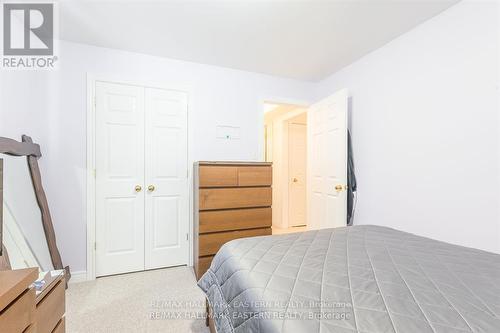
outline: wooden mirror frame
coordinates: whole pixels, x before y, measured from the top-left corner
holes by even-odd
[[[45,191],[44,191],[41,179],[41,175],[38,163],[38,159],[42,156],[40,146],[32,141],[31,137],[23,134],[21,142],[8,138],[0,137],[0,153],[19,157],[26,156],[33,186],[37,202],[41,212],[42,222],[44,232],[53,266],[55,270],[65,269],[66,281],[70,279],[71,275],[69,266],[64,267],[61,258],[60,253],[57,246],[56,239]],[[3,246],[3,254],[0,258],[0,266],[11,268],[9,263],[7,250]]]

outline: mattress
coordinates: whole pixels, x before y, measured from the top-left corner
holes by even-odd
[[[238,239],[225,244],[213,259],[211,266],[198,283],[207,296],[218,333],[299,332],[402,332],[406,333],[445,332],[500,332],[500,255],[454,245],[379,226],[354,226],[298,233]]]

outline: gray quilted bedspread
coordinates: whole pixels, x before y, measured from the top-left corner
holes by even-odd
[[[275,332],[394,332],[415,333],[436,332],[500,332],[500,255],[454,245],[379,226],[354,226],[282,235],[247,238],[232,241],[224,245],[216,255],[210,268],[198,283],[207,296],[213,310],[214,319],[218,333]]]

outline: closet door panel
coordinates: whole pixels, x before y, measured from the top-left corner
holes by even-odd
[[[145,268],[150,269],[176,265],[187,264],[189,252],[187,236],[189,222],[188,218],[187,145],[187,94],[179,91],[145,88],[145,165],[146,193],[145,203],[146,207],[145,220]]]
[[[96,157],[96,276],[100,276],[142,270],[144,269],[144,192],[143,188],[144,180],[144,89],[140,87],[102,82],[96,82]],[[135,186],[141,186],[141,191],[137,190]]]
[[[178,196],[153,196],[151,200],[152,211],[152,235],[153,233],[151,248],[154,249],[158,249],[176,247],[180,245],[178,234],[179,234],[179,225],[176,223],[161,223],[164,217],[167,216],[175,222],[179,219],[180,201]]]

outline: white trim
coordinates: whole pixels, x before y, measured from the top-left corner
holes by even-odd
[[[86,125],[87,129],[87,138],[86,177],[87,191],[86,195],[87,217],[87,272],[86,270],[87,280],[95,280],[95,250],[94,246],[95,242],[95,175],[94,171],[95,167],[95,161],[94,157],[95,147],[95,107],[94,103],[95,89],[95,81],[92,76],[87,74],[87,121]]]
[[[95,193],[95,101],[95,83],[98,81],[162,89],[181,91],[188,94],[187,126],[188,154],[188,170],[187,174],[189,221],[188,231],[189,235],[189,255],[187,265],[193,267],[193,203],[193,165],[194,161],[193,154],[193,137],[194,133],[192,129],[194,90],[191,86],[180,84],[171,84],[146,82],[138,80],[131,80],[105,75],[87,73],[87,123],[86,140],[87,144],[86,169],[86,184],[87,191],[86,195],[87,211],[87,271],[76,272],[82,274],[86,274],[86,280],[90,281],[96,279],[95,268]]]
[[[87,271],[77,271],[75,272],[71,272],[71,278],[68,283],[71,284],[79,283],[88,281],[88,276]]]

